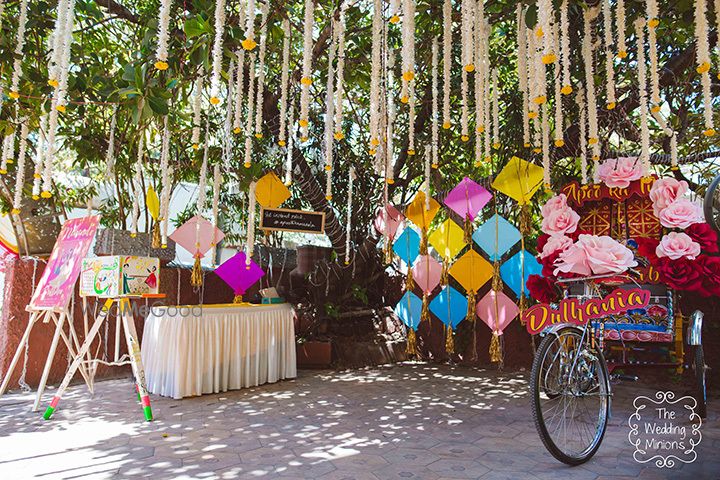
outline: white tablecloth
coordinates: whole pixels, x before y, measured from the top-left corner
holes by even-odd
[[[148,389],[152,393],[175,398],[221,392],[275,382],[281,379],[296,377],[296,358],[293,311],[289,304],[264,306],[220,306],[188,307],[158,307],[153,309],[146,320],[142,342],[142,356]]]

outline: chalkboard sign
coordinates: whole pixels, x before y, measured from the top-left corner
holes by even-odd
[[[316,234],[324,234],[325,212],[304,211],[285,209],[269,209],[261,209],[260,229],[276,231],[285,231]]]

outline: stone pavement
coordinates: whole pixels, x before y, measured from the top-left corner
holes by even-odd
[[[30,413],[31,394],[11,394],[0,398],[0,479],[99,479],[103,478],[202,479],[308,478],[320,480],[462,479],[607,479],[720,478],[718,401],[711,403],[695,462],[670,469],[660,469],[651,464],[638,464],[632,457],[633,449],[627,441],[627,422],[635,395],[653,395],[656,390],[623,383],[614,386],[613,415],[601,449],[589,463],[575,468],[558,463],[544,449],[535,430],[528,400],[527,372],[506,373],[429,364],[407,364],[344,372],[301,371],[299,379],[245,390],[185,399],[181,401],[152,396],[155,422],[145,423],[129,379],[97,383],[95,398],[90,398],[83,384],[74,386],[62,401],[52,421],[43,421],[40,413]]]

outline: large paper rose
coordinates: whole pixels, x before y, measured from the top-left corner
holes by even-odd
[[[532,298],[542,303],[553,303],[559,299],[559,292],[555,287],[551,279],[549,279],[540,275],[533,274],[528,277],[526,284]]]
[[[673,260],[668,257],[664,257],[659,259],[656,265],[656,270],[658,271],[661,281],[672,288],[680,290],[700,290],[702,283],[700,263],[684,258]]]
[[[559,194],[551,198],[545,203],[541,209],[542,216],[545,217],[549,215],[553,211],[558,210],[562,210],[568,207],[566,194]]]
[[[693,224],[703,222],[702,206],[698,203],[683,198],[675,201],[665,208],[661,210],[658,216],[660,220],[661,225],[667,228],[675,228],[684,229]]]
[[[658,239],[652,238],[643,237],[639,237],[634,240],[638,243],[637,252],[640,256],[644,257],[652,264],[656,263],[658,258],[656,254],[656,250],[659,243]]]
[[[714,257],[703,255],[698,258],[697,262],[701,273],[701,283],[702,287],[700,290],[701,294],[708,296],[720,296],[720,257]]]
[[[659,216],[661,210],[667,207],[676,200],[681,198],[688,190],[688,185],[686,181],[679,181],[674,178],[657,179],[653,184],[649,196],[653,203],[653,207],[655,216]]]
[[[578,244],[585,250],[591,271],[596,275],[608,273],[621,273],[627,270],[628,268],[637,266],[632,251],[612,238],[608,236],[580,235],[576,244]]]
[[[599,165],[598,176],[608,187],[612,187],[627,188],[631,182],[642,178],[642,172],[641,163],[638,158],[622,157],[615,159],[607,159]]]
[[[691,224],[685,231],[692,239],[692,240],[698,243],[704,253],[718,253],[719,249],[717,232],[706,222]]]
[[[544,244],[542,250],[540,254],[540,258],[544,258],[558,251],[563,251],[573,244],[573,240],[565,235],[557,235],[553,236],[550,236]]]
[[[565,207],[564,209],[557,209],[549,212],[547,216],[544,216],[541,226],[541,230],[550,236],[563,235],[574,232],[577,228],[580,217],[574,210],[569,207]]]
[[[562,273],[566,274],[570,273],[585,276],[590,275],[592,272],[589,265],[587,253],[583,247],[577,243],[575,243],[565,250],[561,252],[554,264],[556,268],[555,268],[552,275],[557,276]]]
[[[693,261],[701,252],[701,248],[699,244],[691,239],[686,233],[671,232],[663,237],[656,248],[656,254],[658,258],[667,257],[676,260],[680,258],[686,258]]]

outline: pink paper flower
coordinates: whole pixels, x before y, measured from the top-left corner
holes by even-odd
[[[702,207],[699,203],[688,200],[689,199],[680,198],[671,203],[670,205],[660,211],[658,217],[662,226],[669,228],[675,228],[684,229],[695,223],[699,223],[704,221]]]
[[[686,181],[679,181],[671,177],[669,178],[659,179],[654,182],[651,188],[649,195],[653,203],[653,207],[655,216],[659,216],[661,210],[667,207],[676,200],[681,198],[688,190],[688,185]]]
[[[558,251],[563,251],[572,245],[573,245],[573,240],[565,235],[557,235],[553,236],[550,236],[547,241],[544,245],[539,258],[545,258],[554,253]]]
[[[639,159],[635,157],[622,157],[615,159],[607,159],[599,165],[598,176],[608,187],[612,187],[627,188],[631,182],[642,178],[642,168]]]
[[[541,226],[541,230],[545,233],[551,236],[565,235],[574,232],[577,228],[580,218],[580,216],[571,208],[566,206],[565,208],[552,210],[543,219]]]
[[[697,242],[693,241],[691,237],[684,233],[670,232],[662,238],[656,249],[656,253],[657,257],[667,257],[673,260],[681,258],[686,258],[693,261],[701,252],[701,247]]]
[[[589,266],[587,254],[583,248],[576,243],[571,246],[560,254],[554,265],[556,267],[553,273],[556,277],[560,273],[571,273],[586,276],[591,274],[590,266]]]
[[[578,241],[559,256],[555,272],[576,273],[582,275],[593,274],[598,275],[610,273],[621,273],[637,265],[631,250],[608,236],[583,235],[579,236]]]
[[[568,207],[566,194],[559,194],[551,198],[542,206],[541,211],[543,217],[547,217],[550,213],[556,210],[562,210]]]

